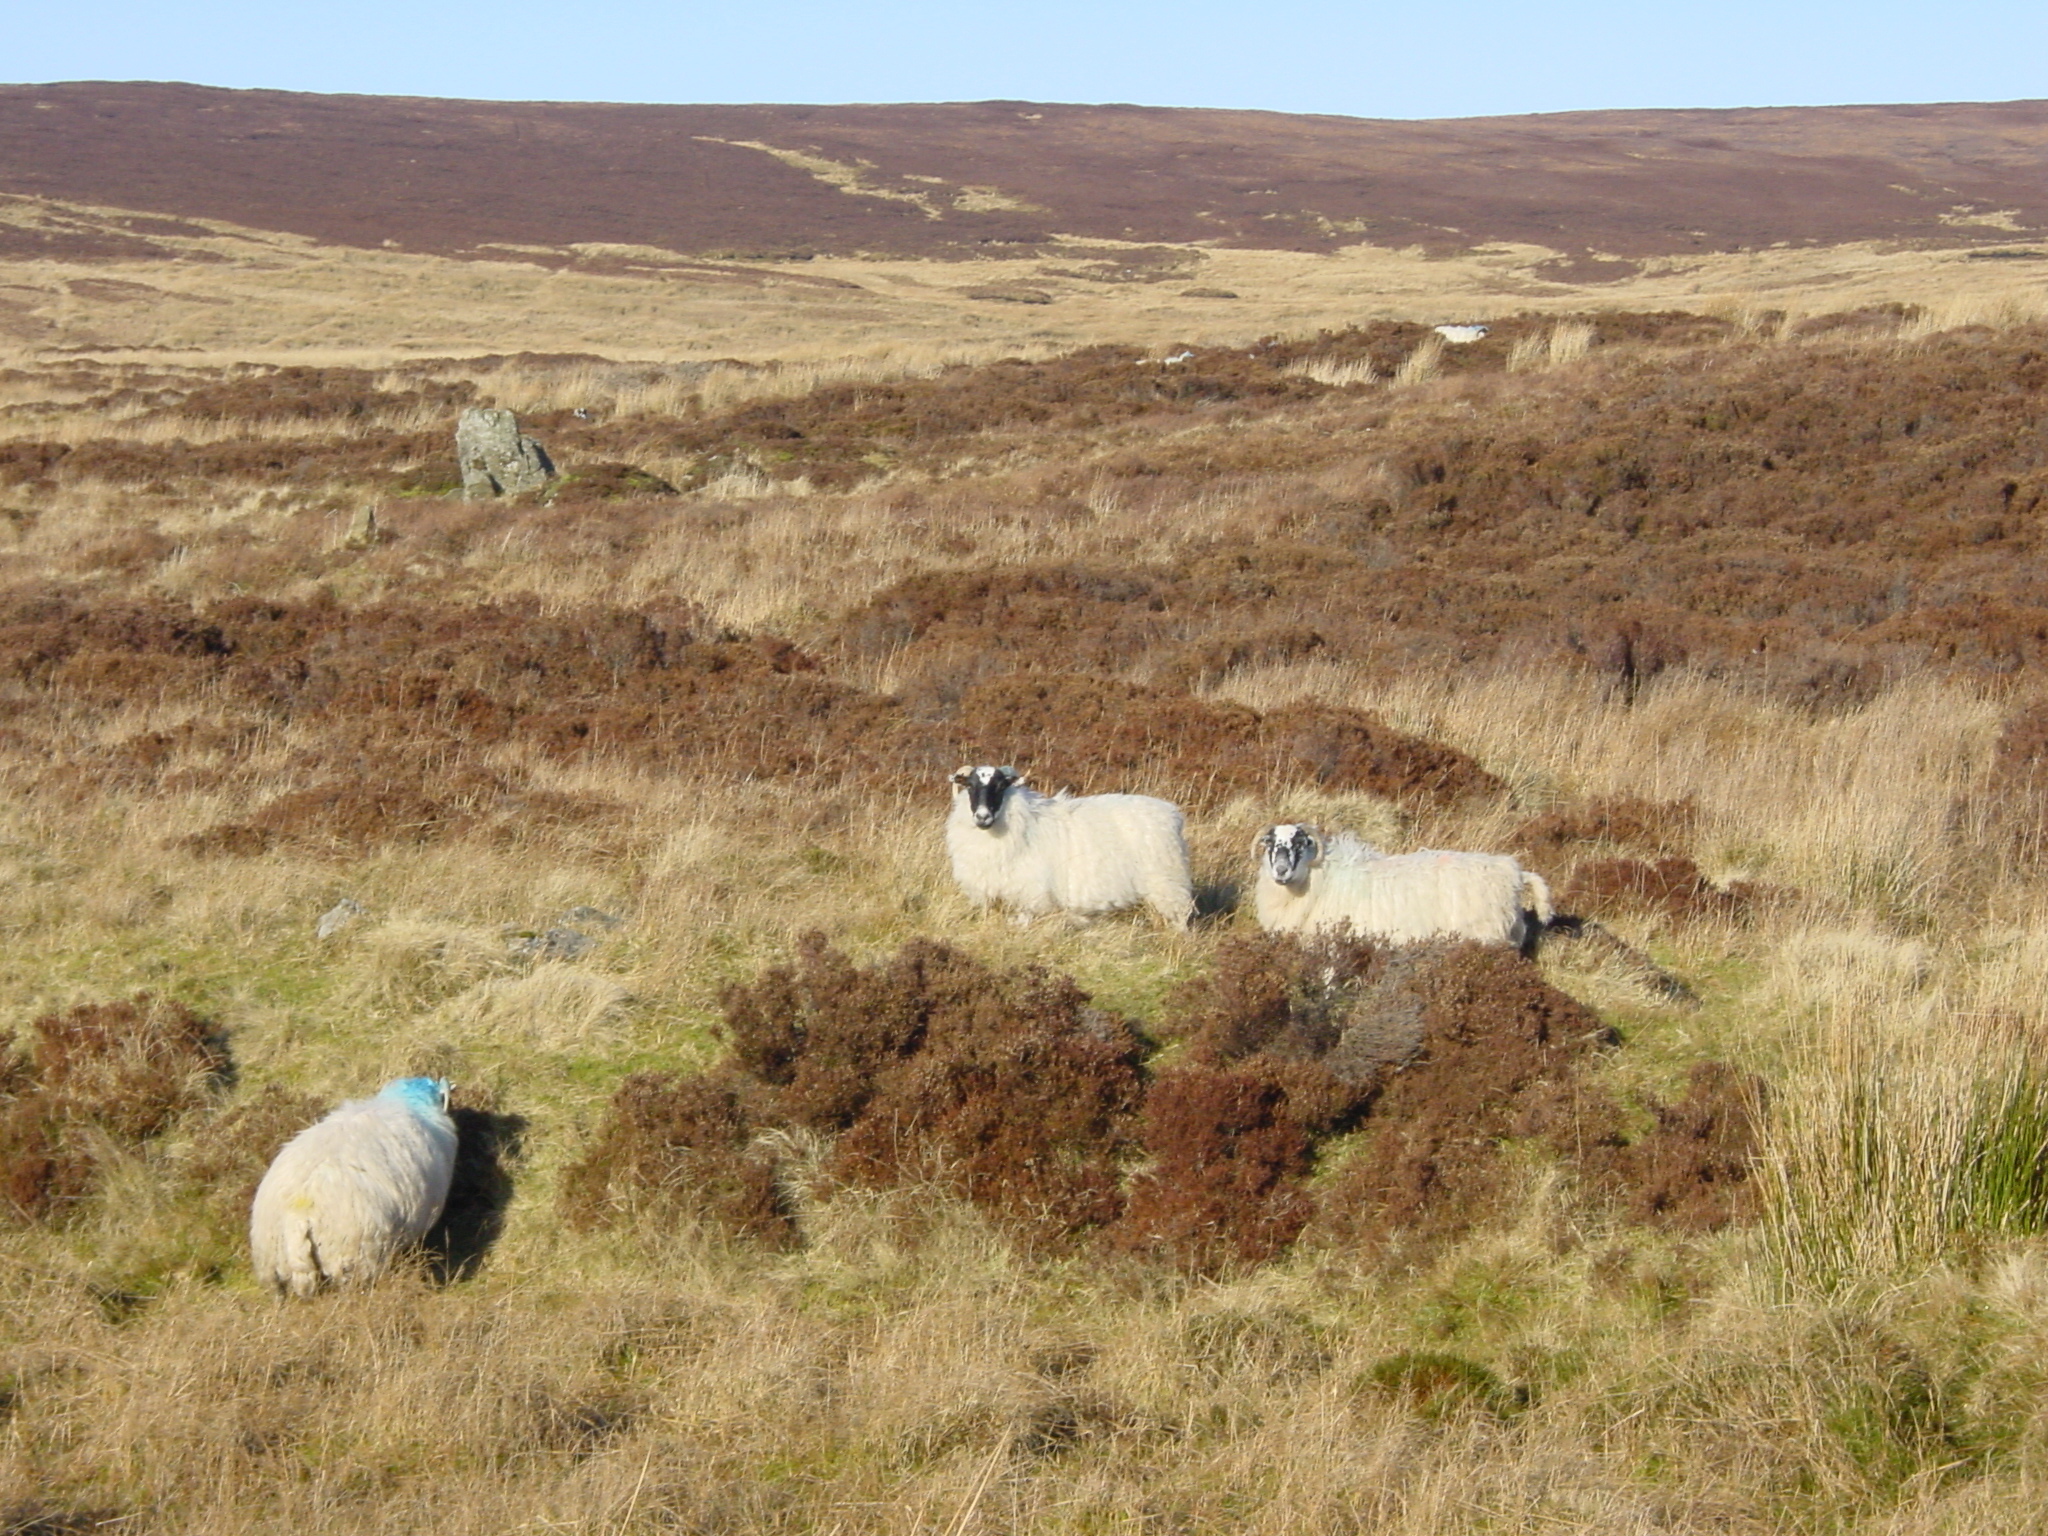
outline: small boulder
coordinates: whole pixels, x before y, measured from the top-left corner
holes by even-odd
[[[478,501],[540,489],[556,471],[546,452],[536,440],[519,433],[515,414],[508,409],[473,407],[462,412],[456,432],[457,456],[463,483],[463,500]]]
[[[349,926],[366,913],[365,906],[352,898],[345,897],[320,917],[316,924],[316,937],[322,940],[329,939]]]

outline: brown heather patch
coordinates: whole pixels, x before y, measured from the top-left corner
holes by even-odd
[[[1560,806],[1524,823],[1511,834],[1511,845],[1517,853],[1548,860],[1576,845],[1595,845],[1660,854],[1678,853],[1690,839],[1698,818],[1698,807],[1691,801],[1655,801],[1633,796],[1591,799]]]
[[[1394,730],[1368,714],[1340,706],[1302,702],[1263,714],[1240,705],[1202,702],[1185,695],[1092,677],[1018,672],[968,688],[960,697],[958,734],[968,757],[992,742],[1007,743],[1006,761],[1034,770],[1047,784],[1073,779],[1096,792],[1141,776],[1197,803],[1290,783],[1443,803],[1499,791],[1499,782],[1465,754]]]
[[[1763,1080],[1721,1061],[1707,1061],[1689,1068],[1683,1097],[1676,1104],[1651,1103],[1655,1127],[1638,1141],[1613,1153],[1606,1174],[1625,1189],[1626,1211],[1631,1220],[1692,1232],[1712,1231],[1758,1215],[1763,1195],[1753,1167],[1763,1145],[1767,1097]],[[1597,1152],[1587,1160],[1597,1174],[1602,1160]]]
[[[811,934],[792,965],[773,967],[723,1000],[730,1057],[709,1075],[636,1074],[618,1090],[603,1127],[562,1185],[563,1217],[580,1228],[650,1212],[710,1222],[732,1233],[780,1244],[797,1236],[784,1185],[794,1132],[819,1137],[827,1177],[875,1189],[949,1184],[1033,1243],[1063,1247],[1094,1231],[1106,1252],[1146,1256],[1201,1276],[1239,1273],[1279,1257],[1313,1224],[1323,1240],[1383,1248],[1444,1241],[1494,1216],[1489,1203],[1512,1138],[1544,1146],[1637,1220],[1701,1230],[1753,1212],[1747,1167],[1756,1149],[1755,1093],[1743,1076],[1716,1063],[1695,1072],[1681,1104],[1648,1106],[1656,1128],[1631,1145],[1619,1105],[1579,1076],[1591,1050],[1615,1037],[1512,953],[1468,944],[1385,950],[1345,937],[1304,943],[1290,934],[1235,937],[1166,1003],[1185,1056],[1149,1078],[1131,1026],[1097,1010],[1071,981],[1036,968],[999,972],[949,947],[918,939],[873,966],[859,966]],[[1320,1189],[1309,1182],[1329,1138],[1363,1128],[1364,1144]]]
[[[949,947],[919,940],[872,967],[858,968],[814,934],[804,940],[795,966],[770,968],[753,985],[731,988],[723,1002],[731,1064],[712,1075],[687,1079],[641,1074],[620,1088],[598,1138],[564,1184],[564,1211],[579,1226],[608,1219],[615,1210],[669,1206],[758,1238],[785,1235],[788,1218],[775,1182],[775,1157],[755,1139],[757,1131],[781,1126],[835,1135],[828,1173],[854,1184],[880,1186],[940,1178],[1029,1237],[1056,1242],[1109,1221],[1120,1207],[1116,1162],[1142,1091],[1138,1041],[1126,1023],[1094,1010],[1073,982],[1039,971],[997,972]]]
[[[1110,1237],[1114,1246],[1169,1259],[1198,1274],[1215,1274],[1255,1267],[1282,1254],[1306,1226],[1314,1209],[1303,1183],[1313,1163],[1313,1140],[1291,1109],[1288,1088],[1272,1074],[1255,1069],[1188,1065],[1163,1071],[1146,1096],[1142,1139],[1151,1164],[1133,1180],[1128,1208]]]
[[[185,1114],[205,1103],[230,1069],[225,1047],[213,1026],[177,1002],[140,994],[130,1001],[80,1005],[33,1021],[25,1053],[18,1042],[8,1055],[0,1100],[0,1181],[15,1219],[64,1220],[96,1184],[102,1139],[118,1148],[135,1148],[160,1136]]]
[[[1497,792],[1498,783],[1468,757],[1341,706],[1301,703],[1266,713],[1101,678],[1012,672],[948,694],[927,688],[900,700],[832,679],[809,654],[779,637],[714,629],[692,608],[638,612],[593,607],[552,614],[522,601],[455,609],[409,602],[362,609],[238,599],[197,607],[160,601],[99,607],[82,598],[20,594],[0,607],[0,653],[24,697],[20,729],[43,729],[65,752],[35,777],[39,788],[62,797],[96,792],[81,765],[139,787],[233,785],[247,776],[247,754],[270,731],[308,742],[265,768],[295,786],[178,842],[198,856],[248,856],[287,847],[346,859],[387,843],[431,844],[470,836],[503,843],[581,829],[602,839],[624,812],[605,798],[543,789],[525,771],[477,762],[489,750],[525,746],[552,764],[615,762],[644,771],[881,786],[923,781],[964,759],[1008,759],[1096,787],[1155,786],[1199,805],[1281,782],[1439,802]],[[74,746],[80,713],[109,713],[141,705],[204,705],[220,714],[82,749]]]
[[[1747,681],[1827,711],[1862,704],[1904,671],[1938,665],[2003,677],[2041,662],[2048,598],[2030,554],[2048,470],[2035,428],[2048,351],[2040,326],[1961,330],[1905,341],[1731,342],[1726,324],[1693,316],[1590,316],[1600,341],[1588,362],[1554,374],[1506,375],[1497,352],[1536,323],[1504,319],[1485,341],[1445,352],[1445,377],[1421,392],[1333,389],[1288,369],[1314,359],[1339,365],[1410,348],[1420,328],[1380,327],[1241,348],[1202,348],[1183,365],[1144,363],[1115,348],[848,386],[691,417],[538,413],[530,422],[568,473],[561,506],[475,507],[389,497],[451,488],[449,364],[408,363],[393,379],[329,370],[277,379],[295,417],[251,421],[249,435],[201,441],[244,418],[193,419],[189,441],[99,437],[0,440],[0,485],[44,498],[89,485],[145,497],[149,513],[69,552],[79,571],[145,573],[172,559],[219,591],[372,571],[382,583],[472,584],[501,561],[614,583],[622,567],[688,524],[727,562],[752,564],[751,510],[662,493],[662,483],[698,485],[718,467],[833,486],[891,481],[873,532],[917,546],[919,571],[866,598],[825,569],[804,581],[832,650],[950,690],[1006,661],[1204,686],[1245,668],[1308,656],[1407,671],[1420,664],[1566,664],[1606,674],[1624,699],[1680,662]],[[152,523],[186,496],[291,482],[333,502],[286,533],[231,524],[201,539]],[[257,410],[265,378],[106,376],[99,396]],[[992,571],[970,531],[991,508],[1086,558]],[[365,551],[327,549],[342,517],[376,499],[387,540]],[[1158,526],[1185,526],[1185,558],[1160,559]]]
[[[435,772],[429,762],[417,761],[386,766],[376,779],[334,779],[272,799],[244,821],[222,823],[174,841],[173,846],[200,857],[252,857],[283,847],[340,859],[356,859],[386,844],[425,844],[472,836],[503,844],[542,838],[562,829],[614,822],[623,809],[610,802],[543,791],[501,775],[470,769]]]
[[[565,1222],[579,1230],[643,1215],[670,1222],[681,1219],[710,1222],[727,1231],[773,1245],[787,1243],[793,1235],[792,1219],[776,1182],[774,1157],[751,1146],[756,1126],[741,1102],[744,1082],[731,1075],[684,1077],[663,1073],[637,1073],[627,1079],[614,1094],[605,1121],[585,1154],[567,1172],[560,1187],[559,1208]]]
[[[1352,396],[1318,404],[1314,431],[1281,431],[1306,408],[1132,443],[1078,471],[1038,478],[1035,514],[1051,529],[1105,504],[1166,519],[1234,494],[1269,536],[1253,540],[1213,522],[1189,557],[914,576],[868,601],[841,628],[844,646],[943,677],[1009,649],[1065,668],[1146,665],[1159,677],[1212,677],[1231,664],[1223,634],[1263,632],[1328,659],[1394,667],[1503,660],[1586,666],[1609,676],[1623,698],[1679,662],[1730,674],[1824,710],[1861,704],[1900,672],[1931,664],[2002,674],[2040,663],[2048,597],[2028,557],[2048,469],[2034,426],[2048,365],[2040,327],[1890,348],[1720,348],[1652,359],[1618,344],[1588,373],[1520,386],[1511,427],[1497,410],[1509,386],[1475,374],[1455,402]]]
[[[1742,916],[1764,892],[1746,881],[1724,890],[1711,884],[1689,858],[1674,856],[1650,862],[1625,858],[1593,860],[1577,865],[1555,897],[1560,910],[1576,915],[1599,914],[1630,907],[1647,908],[1674,919]]]
[[[1396,955],[1372,1002],[1376,1009],[1411,1008],[1417,1014],[1419,1045],[1415,1057],[1389,1075],[1374,1102],[1362,1143],[1321,1192],[1318,1230],[1326,1240],[1380,1247],[1441,1243],[1491,1216],[1493,1196],[1505,1170],[1501,1143],[1507,1138],[1544,1138],[1581,1150],[1572,1133],[1589,1118],[1604,1125],[1614,1113],[1603,1095],[1578,1082],[1577,1071],[1587,1053],[1615,1042],[1614,1032],[1581,1004],[1544,982],[1532,963],[1508,950],[1470,944],[1407,947]]]
[[[946,946],[915,940],[887,962],[862,970],[813,936],[801,946],[797,968],[770,970],[755,987],[733,989],[724,1005],[735,1058],[771,1087],[772,1116],[785,1123],[841,1133],[830,1165],[842,1178],[880,1185],[937,1174],[957,1181],[966,1195],[1024,1229],[1054,1239],[1107,1221],[1119,1207],[1115,1161],[1141,1093],[1138,1042],[1127,1023],[1094,1010],[1073,982],[1036,969],[999,973]]]
[[[377,388],[378,375],[358,368],[286,366],[237,368],[188,390],[173,391],[155,410],[158,415],[178,419],[212,422],[316,421],[346,423],[408,410],[421,410],[452,417],[474,401],[477,389],[468,380],[426,380],[402,391]],[[116,396],[105,401],[109,405],[125,403]]]
[[[82,1005],[37,1018],[31,1026],[36,1087],[61,1106],[68,1118],[92,1121],[122,1142],[139,1142],[161,1133],[176,1116],[201,1103],[230,1066],[226,1049],[214,1026],[178,1002],[140,994],[130,1001]]]

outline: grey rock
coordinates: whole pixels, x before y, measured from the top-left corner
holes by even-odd
[[[364,506],[359,508],[352,518],[343,542],[348,548],[363,548],[372,546],[379,542],[381,534],[374,507]]]
[[[540,489],[555,472],[551,459],[537,441],[520,433],[514,413],[507,409],[472,407],[461,413],[456,432],[456,445],[465,501],[481,501]]]
[[[539,934],[526,934],[513,939],[508,947],[515,957],[537,960],[573,960],[579,958],[595,946],[597,941],[576,929],[556,925]]]
[[[344,898],[319,918],[316,924],[316,937],[322,940],[330,939],[368,911],[363,904],[351,898]]]
[[[568,910],[560,920],[565,924],[581,923],[592,924],[608,929],[615,929],[623,922],[622,918],[588,905],[579,905]]]

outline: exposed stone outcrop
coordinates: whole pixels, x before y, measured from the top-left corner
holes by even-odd
[[[520,433],[514,413],[508,409],[474,407],[464,410],[457,427],[456,446],[465,500],[478,501],[540,489],[555,472],[551,460],[538,442]]]

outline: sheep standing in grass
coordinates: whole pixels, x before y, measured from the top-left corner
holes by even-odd
[[[956,882],[979,907],[1002,903],[1024,921],[1054,910],[1089,918],[1146,902],[1171,926],[1185,926],[1193,911],[1193,888],[1182,811],[1169,801],[1141,795],[1047,796],[1025,786],[1024,775],[1008,767],[962,767],[952,775],[953,803],[945,833]]]
[[[1505,855],[1430,850],[1390,857],[1346,833],[1325,841],[1310,827],[1283,823],[1264,830],[1254,846],[1258,869],[1254,906],[1263,929],[1308,933],[1347,925],[1363,936],[1399,943],[1458,937],[1527,949],[1553,915],[1548,883]]]
[[[278,1154],[261,1180],[251,1209],[250,1238],[256,1275],[274,1289],[301,1297],[311,1295],[323,1283],[348,1284],[372,1281],[399,1251],[420,1241],[441,1215],[451,1183],[457,1148],[456,1129],[446,1107],[449,1084],[443,1079],[416,1077],[393,1081],[372,1098],[348,1101],[296,1136]]]

